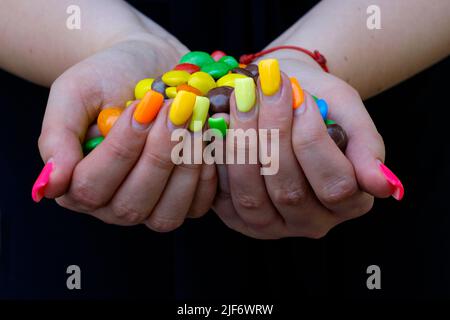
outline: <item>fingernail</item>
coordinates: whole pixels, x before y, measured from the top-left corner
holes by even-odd
[[[141,129],[151,123],[157,115],[163,103],[164,99],[163,95],[153,90],[149,90],[144,96],[143,98],[136,107],[133,117],[134,121],[132,121],[132,125],[137,128],[141,128]]]
[[[220,132],[222,137],[224,137],[226,136],[226,132],[228,127],[226,122],[224,118],[223,117],[217,118],[211,118],[211,116],[208,120],[209,127],[212,129],[214,129]]]
[[[208,115],[209,107],[210,103],[208,98],[206,97],[200,96],[196,96],[195,104],[194,106],[190,124],[189,125],[189,130],[193,132],[196,132],[201,131],[205,123],[206,119]]]
[[[296,109],[303,104],[304,100],[304,94],[303,90],[300,85],[298,81],[295,77],[290,77],[290,80],[292,89],[293,105],[293,109]]]
[[[274,95],[279,89],[281,81],[281,77],[280,72],[278,61],[275,59],[268,59],[264,60],[261,60],[258,64],[259,75],[261,84],[262,92],[263,90],[264,95],[269,96]]]
[[[327,119],[328,110],[328,106],[327,102],[323,99],[318,99],[317,98],[316,103],[318,107],[322,117],[324,121]]]
[[[379,166],[382,173],[385,177],[387,181],[394,189],[394,190],[391,196],[397,200],[401,200],[403,198],[404,194],[404,188],[401,182],[397,176],[385,165],[380,161],[378,159]]]
[[[251,78],[241,78],[235,80],[235,87],[234,91],[236,100],[237,108],[240,112],[246,112],[250,111],[253,107],[255,103],[256,99],[255,88],[255,81]]]
[[[181,91],[177,93],[177,94],[172,103],[169,115],[169,119],[175,126],[179,126],[185,124],[186,122],[192,114],[196,99],[196,95],[194,93],[186,91]]]
[[[50,179],[50,175],[53,170],[53,164],[50,159],[42,170],[35,182],[32,188],[32,198],[36,203],[40,202],[43,197],[45,193],[45,189],[48,184]]]

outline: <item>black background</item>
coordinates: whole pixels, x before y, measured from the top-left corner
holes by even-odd
[[[274,241],[261,241],[248,238],[226,228],[212,212],[200,220],[188,221],[176,233],[158,234],[140,226],[126,228],[107,225],[88,216],[71,212],[59,207],[53,201],[43,201],[37,205],[31,201],[30,188],[43,165],[36,146],[49,89],[42,88],[0,71],[1,136],[0,269],[0,298],[103,298],[200,299],[206,301],[249,299],[277,300],[307,298],[347,298],[370,299],[401,298],[448,298],[450,294],[449,246],[450,210],[448,203],[450,172],[450,146],[448,142],[448,88],[449,60],[447,59],[417,76],[365,103],[386,143],[387,164],[402,180],[407,191],[402,203],[391,199],[376,200],[374,208],[369,214],[336,227],[322,240],[311,240],[299,238]],[[143,1],[129,1],[175,35],[191,49],[211,52],[219,48],[234,56],[259,51],[314,5],[315,1],[297,1],[294,7],[286,1]],[[80,265],[82,272],[82,290],[69,291],[66,287],[66,267],[72,264]],[[366,267],[372,264],[380,265],[382,290],[369,291],[366,287]]]

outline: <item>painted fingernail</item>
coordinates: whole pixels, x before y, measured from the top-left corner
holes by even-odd
[[[323,99],[318,99],[317,98],[316,103],[318,107],[322,117],[324,121],[327,119],[328,110],[328,106],[327,102]]]
[[[379,162],[379,166],[382,173],[385,177],[387,181],[394,189],[394,190],[391,196],[397,200],[401,200],[403,198],[404,194],[404,188],[401,182],[397,176],[385,165],[380,161]]]
[[[265,60],[261,60],[258,64],[259,74],[261,85],[262,90],[265,96],[269,96],[274,95],[279,89],[281,81],[281,76],[279,67],[278,60],[274,59],[267,59]]]
[[[140,125],[146,126],[154,120],[158,113],[164,101],[163,95],[153,90],[149,90],[144,96],[135,109],[133,117],[136,122]]]
[[[256,99],[255,88],[255,81],[251,78],[241,78],[235,80],[235,87],[234,91],[236,100],[237,109],[241,112],[246,112],[250,111],[253,107],[255,103]]]
[[[201,131],[205,123],[206,119],[208,115],[209,107],[210,103],[208,98],[206,97],[200,96],[196,96],[196,98],[190,124],[189,125],[189,130],[193,132],[196,132]]]
[[[293,109],[297,109],[300,105],[301,106],[304,101],[304,94],[303,90],[300,85],[298,81],[295,77],[290,77],[290,79],[292,90],[293,103],[292,105]]]
[[[35,182],[32,188],[32,198],[36,203],[40,202],[43,197],[45,193],[45,189],[48,184],[50,179],[50,175],[54,168],[53,164],[50,160],[44,167]]]
[[[226,132],[228,127],[226,122],[224,118],[223,117],[217,118],[211,118],[211,116],[208,120],[209,127],[212,129],[214,129],[220,132],[221,136],[224,137],[226,136]]]
[[[181,91],[177,93],[177,94],[172,103],[169,115],[169,118],[175,126],[179,126],[185,124],[187,120],[191,117],[195,103],[196,99],[196,95],[194,93],[186,91]]]

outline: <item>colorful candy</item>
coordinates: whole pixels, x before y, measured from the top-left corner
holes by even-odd
[[[239,66],[239,64],[235,58],[231,56],[223,56],[223,57],[219,59],[219,63],[220,62],[224,63],[229,66],[229,70],[230,70]]]
[[[208,120],[208,124],[211,129],[214,129],[218,131],[222,137],[225,137],[226,136],[226,132],[228,128],[227,124],[224,118],[222,117],[218,118],[214,118],[210,117]]]
[[[183,56],[180,60],[179,63],[188,63],[196,65],[201,68],[203,66],[214,62],[214,59],[208,54],[204,52],[198,51],[191,51]]]
[[[231,73],[222,77],[218,80],[217,81],[217,85],[218,87],[223,86],[227,86],[234,87],[235,85],[235,80],[239,78],[247,78],[247,76],[241,74],[235,73]]]
[[[178,92],[183,90],[191,92],[197,95],[202,95],[202,92],[199,90],[187,84],[182,84],[178,86],[177,85],[176,91]]]
[[[177,87],[167,87],[165,91],[166,96],[170,99],[176,98],[175,97],[177,93]]]
[[[95,137],[88,140],[84,143],[83,147],[83,151],[86,156],[89,153],[99,145],[104,139],[103,135],[99,137]]]
[[[205,72],[212,76],[214,79],[218,79],[226,74],[227,74],[230,69],[229,65],[223,62],[213,62],[215,63],[208,64],[202,67],[201,71]]]
[[[176,65],[173,70],[178,70],[185,71],[191,74],[196,72],[200,71],[200,69],[197,65],[189,63],[182,63],[177,65]]]
[[[147,78],[139,81],[136,85],[134,90],[135,98],[136,99],[142,99],[146,92],[150,90],[152,86],[152,84],[154,80],[153,78]]]
[[[250,64],[245,67],[245,70],[249,71],[253,76],[254,80],[255,79],[259,77],[259,69],[257,65],[255,64]]]
[[[188,85],[197,89],[203,94],[201,95],[205,95],[209,92],[208,91],[216,87],[216,83],[212,77],[207,73],[201,71],[195,73],[191,75],[188,81]]]
[[[243,75],[247,77],[253,78],[255,81],[256,79],[251,72],[243,68],[237,67],[238,68],[233,68],[231,71],[231,73],[239,74]]]
[[[215,61],[219,61],[223,56],[226,56],[226,53],[222,51],[218,50],[217,50],[212,53],[211,52],[211,56]]]
[[[110,107],[112,108],[107,108],[102,110],[99,115],[97,119],[97,124],[100,132],[104,137],[108,134],[110,130],[121,114],[123,109],[115,107]]]
[[[162,76],[162,80],[166,85],[175,87],[181,84],[187,83],[188,79],[192,75],[186,71],[180,70],[173,70],[167,72]]]
[[[345,152],[346,146],[347,148],[348,139],[346,134],[343,128],[334,122],[330,124],[327,124],[327,129],[328,133],[332,139],[336,144],[342,152]]]
[[[161,93],[166,99],[167,97],[165,91],[167,87],[167,85],[162,81],[162,77],[161,76],[157,78],[156,77],[152,84],[151,88],[152,90]]]
[[[222,86],[210,90],[207,95],[209,99],[210,103],[210,114],[219,113],[229,113],[230,108],[229,103],[230,97],[234,87],[226,86]]]

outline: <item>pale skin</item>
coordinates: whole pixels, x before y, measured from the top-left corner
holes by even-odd
[[[280,170],[277,175],[262,177],[254,164],[219,166],[219,192],[215,199],[213,207],[222,220],[232,229],[256,238],[279,238],[289,236],[320,237],[338,223],[362,215],[372,207],[373,197],[388,197],[393,191],[379,171],[377,161],[384,161],[384,144],[365,108],[361,98],[373,96],[424,69],[447,56],[450,51],[450,23],[447,18],[450,7],[449,1],[389,1],[376,1],[382,11],[382,30],[369,30],[365,27],[367,15],[365,10],[373,1],[349,1],[327,0],[319,4],[269,46],[290,44],[318,50],[326,56],[331,74],[324,73],[312,58],[297,52],[279,51],[267,56],[279,59],[281,68],[288,76],[296,76],[308,94],[300,112],[292,112],[289,84],[284,74],[279,92],[273,97],[264,97],[258,85],[258,106],[242,121],[233,98],[229,119],[231,128],[280,128],[284,133],[280,142]],[[143,223],[156,231],[169,231],[179,226],[187,216],[200,216],[212,206],[217,178],[214,166],[173,166],[170,161],[170,126],[166,125],[170,102],[166,104],[150,128],[138,129],[132,126],[133,105],[126,110],[103,143],[86,158],[82,158],[80,145],[101,108],[122,104],[133,97],[133,86],[141,78],[158,75],[171,68],[187,50],[179,41],[149,19],[120,0],[76,1],[82,10],[82,30],[73,32],[65,28],[65,10],[73,1],[47,0],[29,2],[2,0],[0,4],[0,43],[5,44],[0,51],[0,67],[39,84],[52,86],[38,146],[45,163],[51,158],[55,165],[45,196],[72,210],[89,213],[109,223],[128,225]],[[341,124],[348,133],[349,143],[344,156],[328,136],[310,94],[326,98],[330,107],[330,118]],[[12,23],[19,20],[36,23]]]

